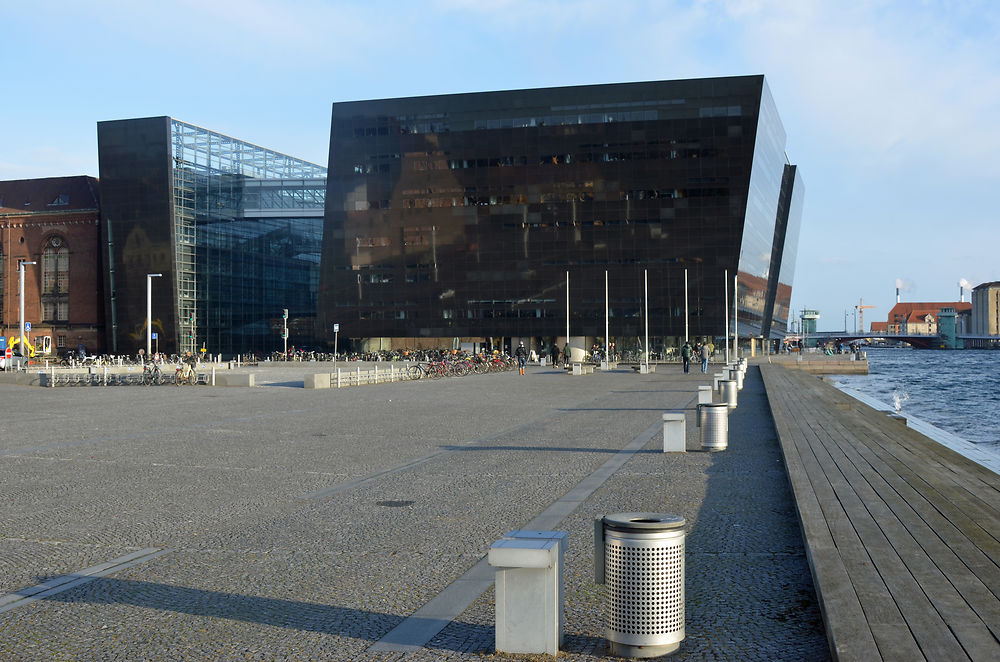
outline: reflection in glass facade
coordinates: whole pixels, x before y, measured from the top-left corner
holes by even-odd
[[[210,353],[263,352],[283,346],[280,334],[282,309],[289,308],[290,343],[311,343],[317,297],[326,168],[166,117],[99,122],[98,133],[105,239],[109,260],[109,309],[111,348],[129,354],[145,344],[146,273],[163,273],[153,281],[153,330],[159,337],[161,350],[172,352],[206,348]]]
[[[649,271],[649,334],[673,345],[685,331],[685,270],[687,274],[690,337],[721,337],[725,332],[725,278],[738,274],[739,332],[758,336],[766,326],[782,332],[786,319],[771,321],[773,311],[787,313],[769,292],[781,283],[790,290],[794,247],[775,263],[773,247],[785,241],[775,228],[785,166],[785,133],[762,76],[603,85],[335,103],[333,107],[322,269],[318,316],[322,335],[339,322],[342,338],[540,338],[545,343],[566,335],[566,280],[569,276],[570,336],[605,336],[605,270],[609,281],[610,334],[624,349],[644,333],[644,271]],[[799,203],[787,235],[797,234],[802,198]]]

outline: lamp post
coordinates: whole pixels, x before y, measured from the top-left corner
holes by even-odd
[[[22,357],[28,356],[25,350],[25,303],[24,278],[26,265],[34,265],[38,263],[34,261],[20,261],[18,269],[19,275],[19,352]]]
[[[151,315],[152,309],[152,278],[163,276],[159,273],[147,274],[147,295],[146,318],[146,358],[152,357],[152,333],[151,329],[152,319]]]

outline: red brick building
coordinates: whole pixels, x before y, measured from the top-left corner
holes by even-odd
[[[52,357],[65,348],[74,348],[83,343],[90,352],[104,352],[104,291],[102,271],[104,262],[100,245],[98,180],[88,175],[0,182],[0,325],[8,347],[18,342],[19,332],[19,263],[30,260],[37,264],[25,266],[25,321],[31,323],[31,330],[26,335],[28,344],[40,351],[48,336]]]
[[[953,308],[958,315],[958,323],[962,333],[968,326],[968,320],[971,314],[972,304],[965,302],[902,302],[896,304],[889,312],[885,330],[890,334],[897,334],[901,335],[912,334],[934,335],[938,333],[938,313],[941,308]]]

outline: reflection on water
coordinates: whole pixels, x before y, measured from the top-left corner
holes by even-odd
[[[869,372],[867,376],[852,375],[838,376],[837,381],[895,408],[903,414],[907,413],[1000,454],[1000,351],[980,350],[947,351],[943,350],[880,349],[868,349]]]

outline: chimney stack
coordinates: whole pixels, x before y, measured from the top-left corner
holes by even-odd
[[[900,303],[900,289],[898,286],[896,289],[896,302],[897,304]]]
[[[960,285],[960,302],[964,303],[965,302],[964,293],[964,287]]]

